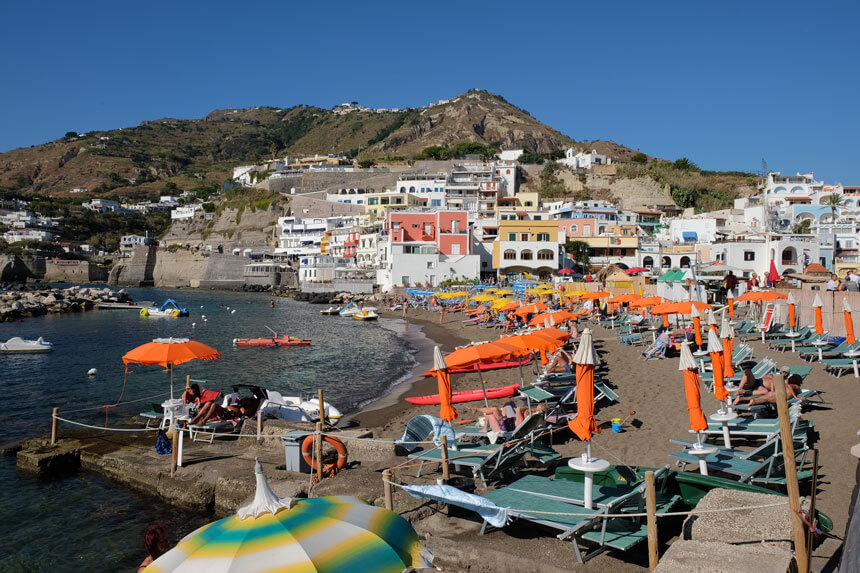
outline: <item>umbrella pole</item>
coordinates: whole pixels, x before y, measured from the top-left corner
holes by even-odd
[[[479,376],[479,380],[483,394],[483,398],[485,403],[485,407],[488,407],[488,400],[485,383],[482,378],[482,375],[480,367],[480,363],[476,365]]]
[[[173,366],[172,364],[168,364],[168,368],[170,373],[170,397],[172,401],[174,395],[173,388]]]

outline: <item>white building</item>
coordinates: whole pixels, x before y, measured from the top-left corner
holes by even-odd
[[[437,286],[440,282],[451,279],[472,280],[480,277],[480,256],[475,254],[467,255],[446,255],[438,253],[435,245],[418,246],[413,244],[389,243],[385,262],[380,261],[381,267],[377,273],[377,281],[383,291],[390,291],[395,285],[426,285]]]
[[[126,251],[131,251],[136,246],[143,245],[147,242],[147,237],[139,235],[131,234],[133,235],[125,235],[121,237],[120,244],[120,250],[125,252]]]
[[[377,268],[380,263],[380,256],[379,252],[380,244],[380,237],[378,232],[361,233],[359,237],[359,243],[357,249],[357,255],[356,259],[358,267],[365,268]]]
[[[698,217],[700,218],[682,219],[674,219],[670,221],[668,230],[669,238],[673,243],[680,244],[711,243],[717,239],[717,219],[713,217]],[[726,222],[723,218],[722,223]]]
[[[340,188],[335,192],[326,193],[326,201],[333,202],[348,204],[365,205],[366,203],[365,195],[373,192],[363,188]]]
[[[499,153],[498,156],[501,161],[515,161],[524,153],[524,149],[517,149],[513,150],[504,150]]]
[[[565,153],[565,157],[557,162],[572,168],[589,169],[596,165],[607,165],[611,164],[611,159],[604,155],[599,154],[594,150],[587,152],[578,152],[572,148],[568,148]]]
[[[336,270],[346,268],[354,263],[353,259],[348,259],[326,255],[317,254],[315,255],[308,255],[301,258],[298,275],[299,282],[320,282],[333,281],[336,276]]]
[[[359,223],[359,218],[355,216],[344,216],[309,218],[298,216],[280,217],[277,224],[278,234],[278,246],[274,253],[295,257],[307,256],[320,254],[322,239],[326,233],[340,227],[351,227]]]
[[[397,181],[395,188],[399,193],[408,193],[416,195],[424,202],[426,207],[435,208],[446,208],[446,189],[449,179],[448,175],[444,173],[414,173],[402,175]]]
[[[178,220],[189,220],[193,218],[196,212],[202,210],[202,206],[198,204],[193,205],[174,208],[171,212],[171,219],[175,221]]]
[[[732,240],[717,242],[711,245],[711,253],[714,260],[730,266],[754,272],[761,276],[769,272],[770,262],[774,261],[777,271],[781,275],[787,272],[792,273],[802,272],[803,268],[810,263],[820,263],[826,266],[830,261],[821,259],[821,246],[817,237],[802,235],[761,234],[763,235],[738,236]]]
[[[119,203],[115,201],[97,198],[95,198],[88,202],[82,203],[82,207],[98,213],[105,213],[112,212],[121,213],[130,211],[121,207]]]
[[[9,243],[13,243],[23,241],[32,241],[51,242],[54,237],[54,233],[48,231],[36,229],[14,229],[4,233],[3,238]]]

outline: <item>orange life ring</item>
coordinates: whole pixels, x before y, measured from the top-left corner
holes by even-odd
[[[323,467],[323,472],[327,475],[336,473],[346,466],[348,459],[347,450],[343,442],[335,437],[325,435],[322,439],[335,448],[338,454],[337,462],[333,464],[328,464]],[[301,447],[301,454],[305,462],[315,471],[317,468],[317,461],[312,458],[312,452],[315,435],[310,433],[303,441]]]

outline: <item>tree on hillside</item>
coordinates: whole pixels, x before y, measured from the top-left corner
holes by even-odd
[[[842,207],[845,203],[844,199],[842,195],[838,193],[832,193],[825,196],[821,204],[830,208],[832,217],[831,222],[835,224],[836,218],[836,212],[838,208]]]
[[[676,160],[673,165],[676,169],[686,171],[698,171],[699,169],[697,165],[686,157],[683,157]]]
[[[520,155],[517,160],[521,164],[537,164],[539,165],[545,163],[545,158],[543,154],[536,152],[527,152]]]
[[[646,155],[641,152],[637,153],[631,157],[631,161],[635,163],[642,164],[643,164],[647,163],[648,159]]]
[[[438,146],[431,146],[427,147],[419,154],[414,158],[421,160],[447,160],[452,158],[452,152],[446,147],[436,145]]]
[[[568,240],[564,245],[564,250],[577,265],[583,268],[587,268],[590,261],[589,246],[586,242],[578,240]]]
[[[272,160],[275,160],[277,152],[278,152],[278,148],[277,144],[273,142],[270,146],[269,150],[272,156]]]
[[[556,197],[568,195],[568,190],[566,186],[560,178],[556,174],[559,168],[558,164],[553,161],[549,161],[544,167],[539,177],[540,183],[538,190],[539,194],[543,197]]]

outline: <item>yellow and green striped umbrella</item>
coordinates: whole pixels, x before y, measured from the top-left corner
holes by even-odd
[[[252,504],[241,509],[237,514],[211,523],[186,536],[177,546],[160,557],[145,569],[146,573],[169,572],[203,572],[212,573],[240,571],[250,573],[259,571],[307,573],[368,571],[399,572],[411,566],[423,566],[422,551],[416,533],[410,524],[398,514],[383,508],[371,506],[349,495],[291,500],[278,498],[273,494],[259,468],[257,478],[257,496]]]

